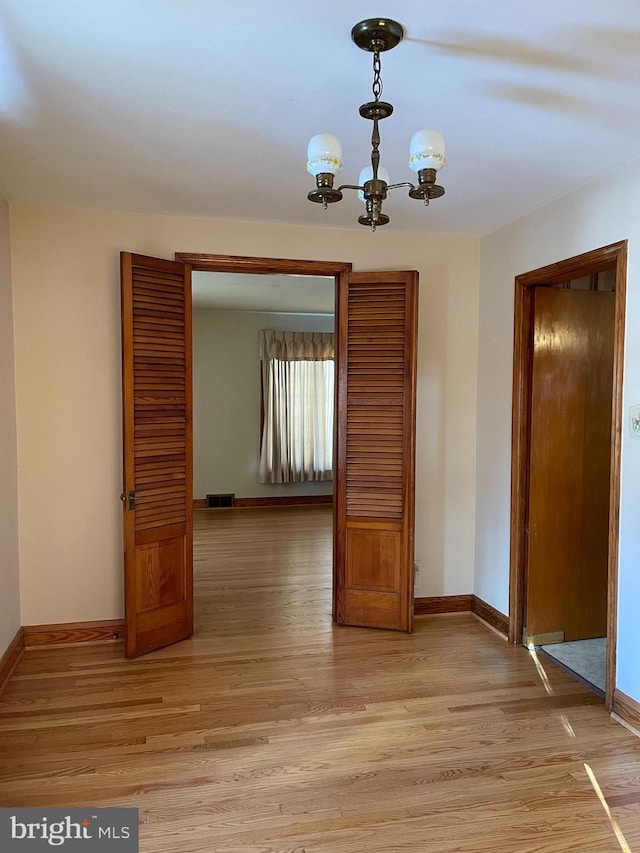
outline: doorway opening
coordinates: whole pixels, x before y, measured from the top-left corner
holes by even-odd
[[[233,632],[241,615],[256,622],[255,629],[266,632],[284,625],[298,626],[331,621],[333,527],[334,345],[336,282],[333,276],[196,271],[192,273],[194,588],[194,623],[200,636]]]
[[[340,278],[351,271],[351,263],[264,258],[183,253],[176,252],[174,260],[190,265],[193,278],[199,273],[224,273],[234,275],[306,277],[310,276],[324,279],[329,278],[333,279],[334,301],[334,325],[340,322],[339,302],[337,296]],[[337,508],[335,501],[335,480],[332,494],[334,498],[332,536],[332,614],[334,619],[338,618],[337,607],[337,589],[340,580],[335,576],[339,566],[340,555],[336,552],[340,545],[336,524]],[[333,404],[335,412],[339,411],[337,393]],[[338,420],[336,416],[334,437],[337,438]]]
[[[626,240],[516,277],[515,289],[515,328],[513,401],[510,600],[510,641],[545,650],[550,657],[604,696],[607,711],[612,709],[615,684],[615,659],[622,380],[626,278]],[[593,673],[600,660],[603,677]]]

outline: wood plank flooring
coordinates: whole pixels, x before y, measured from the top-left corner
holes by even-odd
[[[331,510],[315,508],[196,512],[196,637],[130,663],[124,659],[122,643],[27,652],[0,701],[0,806],[138,806],[143,853],[438,853],[609,853],[640,850],[640,741],[605,714],[602,701],[547,661],[537,661],[522,647],[510,647],[471,615],[418,617],[414,635],[337,627],[330,623]]]

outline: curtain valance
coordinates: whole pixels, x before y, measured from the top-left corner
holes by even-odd
[[[263,362],[273,358],[283,361],[301,361],[308,360],[315,361],[335,359],[334,336],[333,332],[309,332],[270,330],[261,330],[260,335],[260,357]]]

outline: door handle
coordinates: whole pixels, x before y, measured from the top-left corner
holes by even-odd
[[[135,491],[129,491],[128,493],[122,492],[120,496],[120,499],[124,504],[126,501],[128,510],[135,510],[136,498]]]

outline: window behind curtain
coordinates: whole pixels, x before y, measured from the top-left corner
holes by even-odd
[[[260,333],[263,420],[259,481],[265,483],[279,483],[332,480],[334,404],[334,339],[332,333],[316,332],[286,332],[265,330]]]

